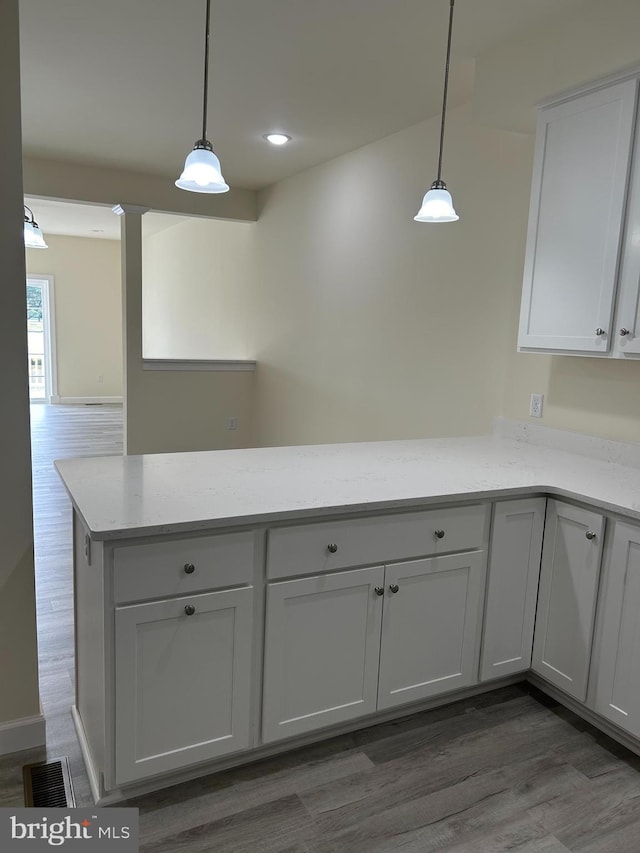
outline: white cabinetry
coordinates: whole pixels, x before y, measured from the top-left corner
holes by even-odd
[[[526,671],[530,669],[546,503],[546,498],[529,499],[499,502],[494,508],[485,611],[485,622],[481,660],[480,677],[483,681]]]
[[[610,551],[606,562],[601,602],[599,645],[594,656],[595,710],[636,737],[640,737],[640,528],[623,522],[616,522]]]
[[[266,615],[263,702],[263,741],[268,742],[297,735],[384,709],[476,684],[486,553],[487,514],[485,505],[474,506],[274,529],[269,535],[267,578],[280,578],[290,573],[298,578],[268,583]],[[341,571],[335,569],[366,562],[378,552],[388,565]],[[432,554],[432,556],[399,563],[399,558]],[[465,553],[447,554],[442,551],[468,549]],[[307,574],[324,570],[325,574]]]
[[[385,589],[378,696],[378,708],[383,709],[429,697],[476,683],[482,594],[484,589],[485,553],[476,551],[467,554],[436,557],[387,567],[385,575]]]
[[[520,349],[617,356],[633,352],[640,274],[640,262],[637,235],[640,224],[640,177],[635,176],[635,206],[631,206],[625,226],[625,215],[637,100],[637,79],[631,78],[556,102],[539,110],[518,345]],[[627,231],[622,267],[618,317],[614,316],[619,273],[619,260],[625,227]],[[619,336],[619,328],[627,328],[629,335]]]
[[[249,746],[249,704],[251,684],[251,654],[253,611],[253,590],[248,587],[116,608],[115,616],[115,690],[116,704],[115,727],[116,783],[122,784],[244,749]]]
[[[548,499],[532,662],[532,669],[547,680],[581,702],[585,701],[591,652],[604,527],[604,519],[600,514]]]
[[[264,678],[263,739],[266,743],[372,713],[376,710],[382,598],[375,590],[383,590],[384,578],[383,566],[270,584],[267,593]]]

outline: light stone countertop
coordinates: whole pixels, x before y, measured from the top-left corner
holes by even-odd
[[[430,439],[217,451],[66,459],[55,463],[73,503],[94,539],[103,540],[202,530],[270,522],[319,518],[368,511],[399,511],[413,507],[544,493],[581,501],[640,521],[640,445],[629,445],[497,419],[496,435],[470,438]],[[580,453],[556,448],[574,446]]]

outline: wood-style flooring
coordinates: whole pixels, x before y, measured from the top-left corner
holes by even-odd
[[[189,782],[128,802],[140,809],[141,851],[148,853],[370,853],[449,851],[455,853],[640,853],[640,759],[524,683],[291,752],[284,755]],[[59,456],[121,452],[121,412],[114,408],[34,407],[34,491],[42,700],[48,722],[48,754],[69,754],[79,805],[90,804],[88,788],[69,714],[73,694],[70,507],[50,463]],[[0,806],[21,803],[20,765],[34,759],[32,751],[0,759]]]
[[[30,750],[0,759],[0,806],[22,804],[22,765],[62,755],[69,756],[78,807],[93,804],[86,774],[70,713],[74,698],[73,584],[71,503],[53,466],[54,459],[69,457],[122,454],[123,415],[121,406],[51,406],[34,402],[31,406],[31,431],[37,614],[41,703],[47,724],[47,749]]]

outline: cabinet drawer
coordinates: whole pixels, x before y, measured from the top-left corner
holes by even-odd
[[[114,600],[118,603],[184,594],[223,587],[240,586],[251,582],[254,568],[254,537],[251,532],[243,533],[181,539],[167,538],[152,543],[122,546],[114,548]]]
[[[486,543],[486,505],[468,506],[342,521],[328,522],[269,530],[268,543],[267,574],[268,579],[314,574],[342,568],[480,548]]]

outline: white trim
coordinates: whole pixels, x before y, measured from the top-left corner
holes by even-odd
[[[633,64],[610,74],[569,89],[565,89],[538,102],[535,106],[539,109],[545,108],[565,101],[572,100],[577,96],[611,86],[632,79],[640,77],[640,65],[636,63]]]
[[[0,724],[0,755],[5,755],[20,751],[46,745],[46,722],[43,714],[26,717]]]
[[[144,370],[169,371],[256,371],[256,360],[236,359],[153,359],[143,358],[142,365]]]
[[[123,396],[98,396],[76,397],[63,397],[52,398],[51,402],[62,405],[75,405],[98,404],[123,404]]]
[[[72,719],[74,724],[89,783],[90,789],[95,803],[102,801],[102,793],[98,773],[97,773],[82,720],[78,711],[76,705],[72,705],[71,710]]]
[[[112,212],[119,216],[127,214],[132,214],[143,215],[150,210],[150,208],[126,203],[124,204],[118,204],[112,207]]]
[[[49,274],[38,274],[26,273],[26,285],[36,286],[42,284],[43,302],[43,318],[45,373],[45,402],[52,403],[58,395],[57,370],[56,324],[54,276]]]

